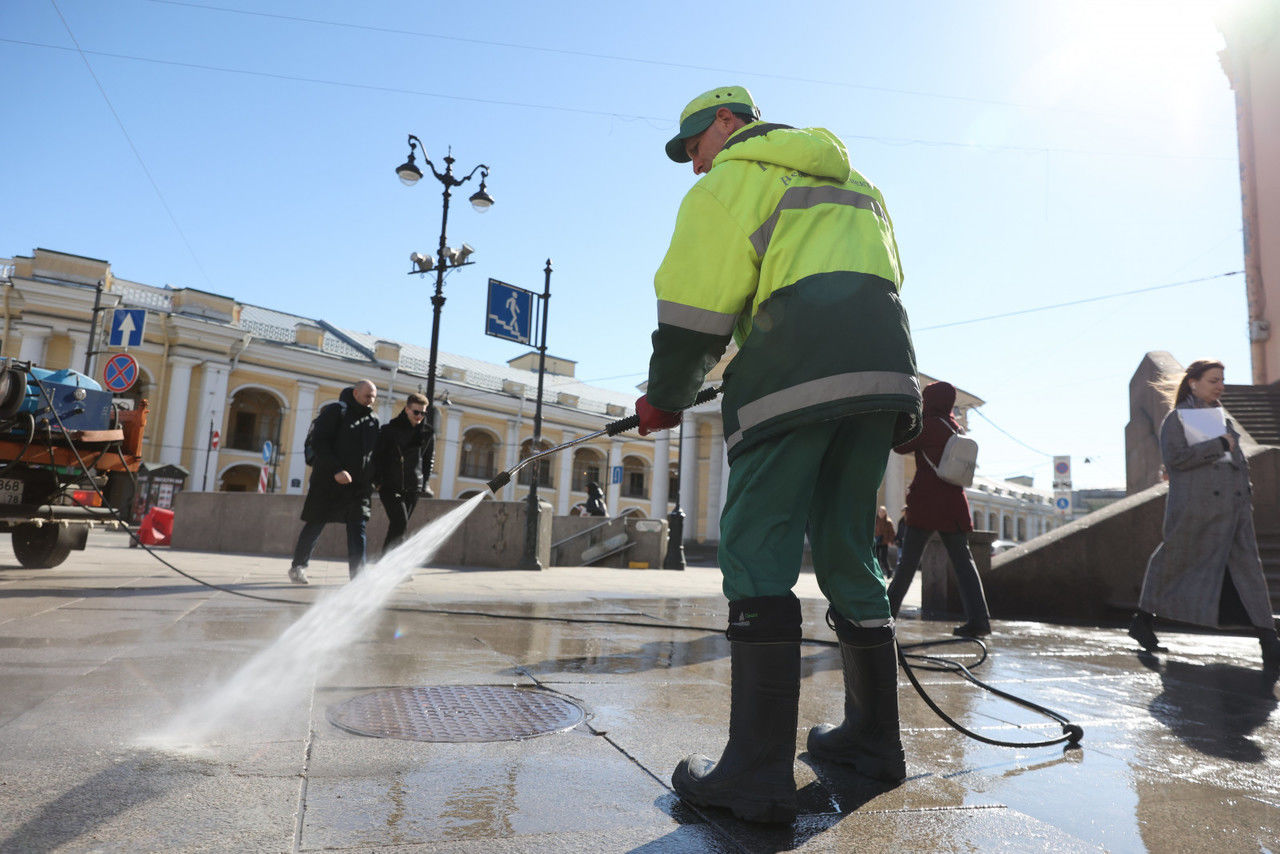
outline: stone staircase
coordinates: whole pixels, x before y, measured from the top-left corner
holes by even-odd
[[[1273,612],[1280,612],[1277,606],[1280,602],[1280,528],[1272,528],[1257,531],[1257,543],[1273,606]],[[1259,519],[1255,507],[1255,525]]]
[[[1259,445],[1280,446],[1280,383],[1267,386],[1226,385],[1221,401],[1231,417]]]
[[[1280,446],[1280,382],[1265,386],[1241,385],[1226,385],[1221,401],[1229,416],[1256,444],[1264,446]],[[1280,520],[1275,513],[1259,512],[1258,501],[1267,502],[1267,496],[1260,496],[1259,484],[1255,474],[1255,521],[1258,547],[1273,604],[1280,599]]]

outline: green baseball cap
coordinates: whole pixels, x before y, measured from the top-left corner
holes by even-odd
[[[724,107],[735,113],[749,114],[757,119],[761,115],[748,90],[742,86],[724,86],[706,92],[693,99],[684,109],[680,117],[679,132],[665,146],[667,156],[676,163],[686,163],[691,161],[685,150],[684,141],[706,130],[712,123],[719,108]]]

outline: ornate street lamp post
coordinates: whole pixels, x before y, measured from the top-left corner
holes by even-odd
[[[407,186],[415,185],[424,175],[415,162],[415,149],[420,148],[424,161],[433,175],[443,186],[443,208],[438,248],[435,259],[416,251],[409,257],[414,268],[409,275],[430,273],[434,268],[436,278],[434,294],[431,299],[433,316],[426,395],[428,399],[428,422],[434,430],[437,425],[436,418],[434,388],[437,369],[438,343],[441,311],[445,301],[443,290],[444,276],[447,270],[473,263],[466,260],[474,252],[467,243],[456,249],[447,247],[447,222],[452,189],[466,183],[479,171],[481,176],[479,190],[469,198],[474,209],[483,213],[493,205],[494,199],[485,189],[490,167],[481,163],[460,179],[455,177],[452,168],[455,160],[451,155],[451,148],[444,159],[446,170],[442,173],[438,171],[426,153],[425,148],[416,136],[408,134],[410,149],[407,161],[395,169],[401,181]],[[432,460],[425,460],[424,482],[431,477]]]
[[[547,347],[547,325],[549,312],[550,282],[553,262],[548,257],[544,271],[544,291],[540,298],[542,311],[540,327],[539,362],[538,382],[533,431],[531,443],[531,453],[537,453],[541,448],[542,406],[545,371],[545,359]],[[527,497],[525,548],[520,568],[528,570],[544,570],[538,555],[538,530],[540,518],[540,508],[538,496],[538,486],[544,462],[540,461],[531,466],[530,490]]]

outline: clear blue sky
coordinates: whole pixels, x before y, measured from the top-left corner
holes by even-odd
[[[450,210],[449,243],[475,246],[474,265],[448,275],[440,348],[502,363],[523,350],[481,333],[488,276],[539,291],[546,258],[554,262],[549,350],[578,363],[578,377],[625,392],[644,379],[655,318],[652,281],[692,172],[661,153],[685,101],[716,84],[746,84],[770,121],[828,127],[845,139],[855,166],[882,189],[897,229],[920,368],[988,401],[970,425],[981,446],[980,473],[997,478],[1026,473],[1047,488],[1052,454],[1072,454],[1077,488],[1123,486],[1127,382],[1145,351],[1167,350],[1184,363],[1206,354],[1226,361],[1228,382],[1250,381],[1243,276],[1177,284],[1243,270],[1233,95],[1218,62],[1211,2],[1011,0],[693,4],[324,2],[320,0],[5,0],[0,5],[0,100],[5,106],[0,256],[28,253],[37,246],[110,260],[117,275],[145,283],[199,288],[395,339],[428,344],[430,282],[406,275],[411,251],[434,252],[440,228],[440,186],[430,178],[406,189],[394,176],[413,132],[439,167],[450,145],[462,171],[488,163],[494,208],[480,216],[466,202],[478,179],[459,191]]]

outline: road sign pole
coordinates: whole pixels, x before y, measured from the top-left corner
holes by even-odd
[[[207,480],[209,460],[212,454],[208,449],[211,445],[214,431],[212,416],[209,425],[209,441],[204,459],[204,463],[202,479],[202,491],[207,491]]]
[[[540,450],[541,440],[542,410],[545,370],[545,360],[552,263],[548,257],[544,271],[544,291],[540,298],[542,303],[541,307],[538,382],[531,452],[536,453]],[[525,552],[521,567],[530,570],[540,570],[544,568],[540,563],[537,550],[540,509],[537,494],[540,472],[544,462],[540,461],[533,464],[531,471],[531,482],[527,508]]]
[[[92,310],[90,327],[84,362],[84,375],[92,377],[92,361],[97,352],[95,344],[99,314],[101,310],[101,299],[105,283],[104,279],[99,279],[96,286],[94,305]]]

